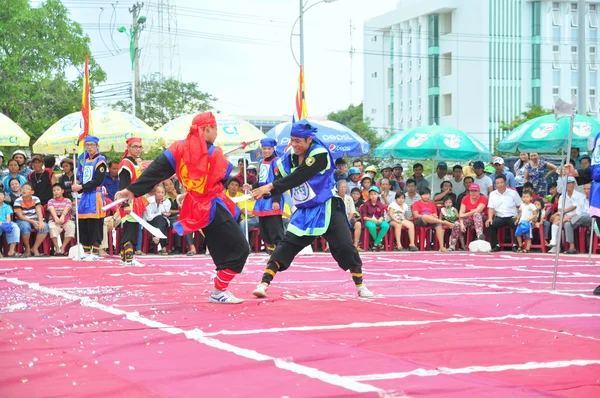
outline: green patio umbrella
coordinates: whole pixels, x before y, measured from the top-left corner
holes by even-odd
[[[435,125],[419,127],[407,131],[398,133],[386,140],[375,149],[373,156],[377,158],[383,158],[390,157],[404,159],[412,159],[453,160],[462,161],[475,160],[490,161],[492,157],[491,153],[476,139],[463,131],[449,127]]]
[[[525,152],[555,153],[567,147],[570,124],[570,118],[566,117],[557,121],[554,114],[551,114],[538,117],[525,122],[510,132],[498,145],[499,151],[512,152],[516,151]],[[600,123],[595,119],[591,117],[583,115],[576,115],[574,120],[573,129],[573,148],[587,148],[589,136],[597,134],[600,130]]]

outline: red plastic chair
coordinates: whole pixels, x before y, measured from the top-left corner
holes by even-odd
[[[507,247],[512,248],[515,242],[515,228],[511,227],[504,226],[500,228],[499,228],[497,232],[497,237],[498,245],[501,249]],[[504,238],[506,233],[507,228],[511,232],[509,233],[510,237],[510,243],[508,243],[504,242]]]
[[[369,230],[363,225],[364,228],[363,233],[363,248],[364,252],[369,250],[369,245],[371,237],[370,236]],[[385,251],[387,249],[386,248],[389,244],[389,234],[386,234],[386,235],[383,240],[383,245]],[[377,231],[381,230],[378,226]]]
[[[251,245],[256,253],[260,252],[261,250],[262,243],[263,243],[260,237],[259,228],[252,228],[248,230],[249,234],[249,239],[252,243]]]
[[[394,251],[396,246],[395,235],[395,229],[391,224],[386,237],[386,246],[385,251]],[[401,232],[401,243],[404,248],[408,248],[410,242],[408,235],[408,230],[402,225]]]
[[[420,251],[424,251],[426,246],[425,243],[427,242],[428,250],[431,245],[431,236],[434,231],[432,227],[419,227],[415,226],[415,239],[417,240],[416,244],[418,245]]]

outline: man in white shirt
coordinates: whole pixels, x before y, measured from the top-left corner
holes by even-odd
[[[457,164],[457,165],[453,166],[453,177],[450,181],[452,184],[452,192],[458,196],[465,192],[466,192],[466,188],[463,182],[463,170],[462,166]],[[457,205],[460,206],[460,204]]]
[[[388,207],[391,203],[395,203],[395,196],[396,192],[391,189],[391,182],[389,178],[384,177],[380,181],[380,187],[381,191],[379,200]]]
[[[488,219],[485,224],[489,229],[490,243],[492,252],[497,252],[501,250],[498,245],[497,232],[501,227],[506,227],[515,228],[515,222],[518,212],[518,208],[523,202],[516,191],[507,189],[506,178],[504,175],[498,175],[495,180],[496,190],[490,193],[488,204]]]
[[[473,169],[475,173],[474,182],[480,186],[480,193],[488,198],[493,189],[493,183],[490,177],[487,176],[484,172],[484,163],[481,161],[476,161],[473,165]]]
[[[577,184],[574,177],[568,177],[567,182],[567,192],[565,200],[565,212],[563,226],[566,236],[566,240],[569,244],[569,249],[565,252],[568,254],[577,254],[574,242],[574,231],[577,227],[584,226],[592,226],[592,220],[589,214],[589,195],[592,184],[586,184],[584,187],[585,195],[575,190]],[[560,218],[557,217],[552,226],[552,238],[549,245],[554,248],[550,252],[556,252],[555,246],[559,246],[559,228]],[[559,198],[559,212],[561,208],[563,197]]]
[[[429,188],[432,189],[432,192],[437,192],[443,181],[450,181],[446,176],[448,167],[446,162],[439,162],[437,166],[436,173],[429,176],[425,179],[429,182]]]
[[[410,178],[410,179],[406,180],[406,193],[405,202],[407,206],[407,210],[405,214],[405,218],[412,221],[413,218],[412,213],[412,204],[421,199],[420,195],[416,192],[417,188],[417,183],[414,179]]]

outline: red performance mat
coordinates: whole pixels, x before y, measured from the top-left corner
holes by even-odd
[[[359,299],[349,274],[341,271],[328,253],[298,257],[290,269],[277,275],[264,300],[251,295],[261,278],[267,256],[251,255],[244,273],[235,278],[230,288],[235,295],[246,300],[242,305],[222,305],[207,303],[215,267],[209,257],[141,257],[144,268],[122,268],[113,256],[91,264],[56,258],[0,260],[0,397],[14,397],[340,397],[600,397],[600,298],[591,294],[600,281],[600,266],[595,256],[590,267],[583,256],[561,257],[556,290],[551,290],[554,256],[540,255],[449,253],[363,254],[365,283],[377,296],[372,299]]]

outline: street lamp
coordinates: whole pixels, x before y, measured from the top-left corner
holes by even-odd
[[[292,28],[290,39],[290,46],[293,58],[299,67],[304,67],[304,36],[303,21],[304,13],[315,6],[321,3],[332,3],[338,0],[320,0],[306,8],[305,7],[309,0],[306,0],[306,3],[303,3],[303,0],[299,0],[299,17],[295,21]],[[295,27],[298,22],[299,22],[300,53],[300,61],[297,60],[294,53],[292,45],[292,40],[293,34]]]
[[[139,33],[143,26],[146,21],[146,16],[139,16],[134,25],[129,28],[129,31],[126,27],[122,26],[116,29],[118,32],[123,33],[129,37],[130,43],[130,54],[132,73],[132,84],[131,88],[132,96],[132,113],[135,118],[136,114],[136,82],[137,78],[136,73],[136,64],[138,53],[138,48],[137,48]]]

